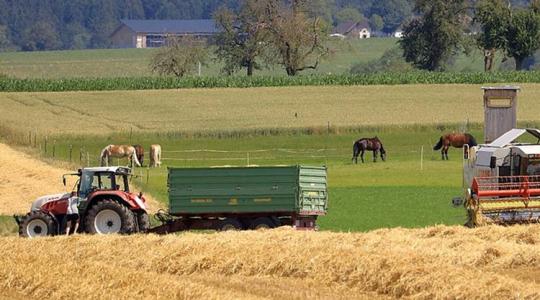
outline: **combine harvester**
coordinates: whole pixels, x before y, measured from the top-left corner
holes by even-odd
[[[60,194],[40,197],[32,204],[30,212],[24,216],[15,216],[19,229],[20,236],[29,237],[47,236],[65,233],[66,229],[65,222],[69,197],[79,197],[80,232],[95,234],[150,232],[163,234],[194,229],[229,230],[272,228],[284,225],[291,225],[298,229],[315,229],[317,216],[326,214],[328,197],[327,190],[327,174],[326,167],[290,166],[271,166],[267,167],[172,168],[168,168],[169,212],[159,211],[155,216],[162,224],[151,229],[143,195],[130,192],[129,185],[130,169],[123,167],[105,167],[85,168],[76,173],[64,175],[64,186],[68,175],[78,176],[77,183],[71,193]]]
[[[470,148],[464,147],[463,184],[465,196],[464,205],[467,211],[468,219],[466,225],[472,227],[487,224],[506,224],[540,222],[540,129],[512,129],[490,143]],[[515,141],[524,134],[529,134],[537,143],[519,143]],[[454,204],[460,204],[455,199]]]

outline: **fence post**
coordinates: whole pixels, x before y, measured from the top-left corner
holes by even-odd
[[[82,163],[83,156],[82,151],[83,153],[83,149],[84,148],[80,147],[79,152],[79,163]]]
[[[146,176],[147,174],[146,179],[146,183],[148,186],[149,180],[149,167],[147,167],[146,170]]]
[[[87,162],[86,166],[89,167],[90,165],[89,153],[87,152],[86,151],[86,156]]]
[[[420,166],[420,170],[423,170],[423,161],[424,147],[422,144],[421,149],[421,155]]]
[[[48,142],[48,138],[46,135],[44,142],[44,153],[47,154],[47,146]]]
[[[69,148],[69,160],[71,164],[72,161],[72,153],[73,147],[70,143]]]
[[[249,152],[247,152],[247,166],[251,165],[250,164],[250,159]]]
[[[34,148],[37,148],[37,132],[34,132]]]
[[[29,131],[29,135],[28,142],[29,146],[32,146],[32,133],[33,132]]]
[[[52,155],[53,159],[55,156],[55,151],[56,145],[54,140],[53,142]]]

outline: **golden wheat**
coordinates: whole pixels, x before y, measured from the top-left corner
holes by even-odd
[[[189,233],[165,236],[146,235],[128,236],[78,236],[37,239],[3,238],[0,244],[0,289],[28,297],[65,299],[71,297],[100,299],[155,298],[265,298],[273,299],[290,298],[369,298],[378,297],[426,299],[440,298],[540,299],[540,283],[538,279],[540,263],[540,225],[508,227],[488,226],[476,229],[440,226],[422,229],[384,229],[366,233],[303,232],[286,229],[253,232],[229,232],[209,234]]]

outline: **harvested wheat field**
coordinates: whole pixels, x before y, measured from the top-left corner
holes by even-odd
[[[540,225],[500,227],[491,226],[475,229],[440,226],[422,229],[384,229],[364,233],[301,232],[288,229],[251,232],[196,233],[162,236],[79,236],[48,238],[32,240],[13,237],[2,238],[0,244],[0,291],[27,298],[82,298],[105,299],[154,298],[167,299],[206,298],[294,299],[307,298],[403,298],[426,299],[441,298],[540,299]]]
[[[75,170],[53,166],[34,158],[23,152],[10,147],[4,144],[0,143],[0,215],[7,215],[25,213],[30,209],[30,205],[37,197],[49,194],[53,194],[72,191],[72,187],[75,182],[68,182],[67,188],[62,185],[62,174],[71,173]],[[145,196],[149,202],[150,209],[156,210],[160,205],[151,197]]]

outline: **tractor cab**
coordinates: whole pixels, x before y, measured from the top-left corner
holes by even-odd
[[[129,168],[121,167],[95,167],[93,168],[88,168],[80,169],[77,174],[67,174],[70,175],[76,175],[80,177],[76,185],[77,190],[76,191],[77,195],[82,198],[87,198],[92,192],[105,190],[110,191],[123,191],[129,193],[129,177],[131,173]],[[64,184],[65,182],[65,176],[64,178]]]

